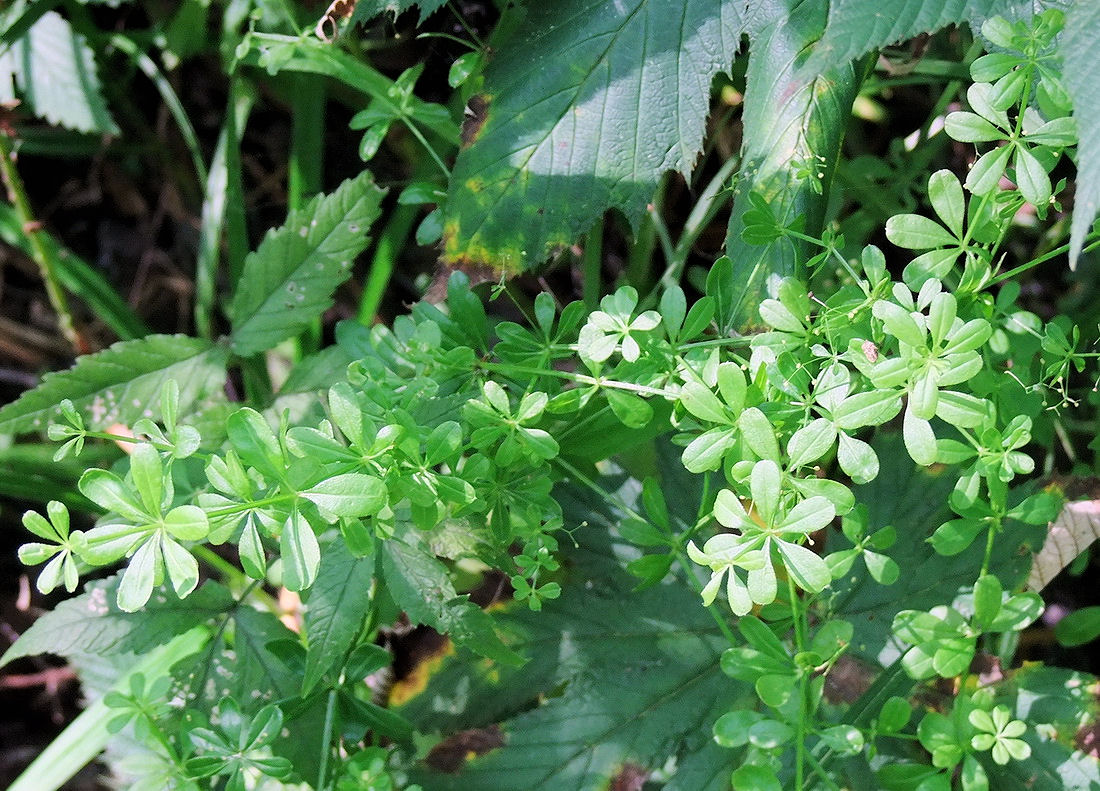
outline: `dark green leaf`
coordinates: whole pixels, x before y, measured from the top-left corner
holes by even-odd
[[[467,144],[456,160],[446,207],[443,254],[450,262],[475,261],[508,271],[522,271],[539,264],[553,247],[567,245],[590,228],[593,216],[610,207],[620,208],[635,226],[655,193],[660,175],[670,169],[689,174],[700,148],[709,106],[709,84],[718,71],[731,68],[745,24],[741,4],[729,0],[689,0],[676,9],[676,24],[669,24],[669,7],[655,0],[592,4],[589,0],[565,0],[551,4],[532,4],[511,39],[495,53],[485,71],[485,95],[478,97],[482,110],[466,125]]]
[[[356,557],[351,554],[342,540],[336,539],[325,544],[317,579],[306,601],[305,630],[308,641],[305,670],[302,682],[302,694],[307,695],[328,670],[345,656],[354,643],[364,624],[372,596],[372,583],[375,565],[375,556]]]

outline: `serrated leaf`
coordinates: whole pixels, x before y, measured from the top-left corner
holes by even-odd
[[[142,654],[232,608],[235,602],[226,589],[213,581],[208,583],[182,601],[167,588],[161,588],[140,612],[130,613],[117,608],[116,599],[120,576],[89,583],[82,594],[62,602],[53,610],[38,618],[0,658],[0,667],[19,657],[48,653],[63,656],[110,656],[133,653]]]
[[[1075,184],[1073,217],[1071,226],[1070,253],[1071,268],[1075,265],[1100,207],[1100,86],[1095,77],[1095,44],[1100,36],[1100,4],[1078,0],[1067,9],[1065,29],[1060,37],[1059,50],[1063,60],[1063,71],[1066,88],[1073,102],[1073,112],[1079,132],[1078,155],[1078,172]]]
[[[517,655],[500,641],[493,628],[492,619],[486,613],[463,597],[459,597],[450,579],[446,568],[438,559],[421,549],[397,540],[385,541],[381,562],[387,590],[399,607],[404,610],[412,622],[429,625],[443,633],[449,634],[455,642],[492,659],[509,664],[521,662]]]
[[[246,356],[265,350],[298,333],[331,305],[331,292],[350,275],[354,259],[368,244],[366,232],[379,214],[379,205],[384,192],[375,186],[369,170],[344,182],[332,194],[315,197],[299,210],[291,212],[283,226],[268,233],[257,250],[249,254],[229,312],[232,320],[231,346],[235,353]]]
[[[949,0],[945,2],[914,2],[910,0],[834,0],[829,5],[829,20],[824,33],[811,58],[810,67],[821,69],[843,63],[876,49],[928,32],[934,32],[949,25],[956,25],[966,21],[981,20],[1005,11],[1012,6],[1011,0]]]
[[[342,540],[336,539],[325,545],[317,580],[306,599],[305,628],[308,644],[305,670],[302,682],[302,695],[308,694],[335,662],[343,658],[352,646],[361,629],[372,598],[372,583],[375,565],[375,556],[356,557],[350,553]]]
[[[722,332],[747,329],[757,325],[757,307],[768,294],[768,285],[775,277],[800,276],[803,264],[819,251],[803,239],[779,236],[764,244],[751,244],[744,231],[752,231],[753,208],[767,206],[766,238],[789,226],[804,234],[817,237],[823,230],[831,168],[821,152],[838,151],[860,78],[851,64],[837,61],[835,70],[807,67],[805,55],[824,29],[826,4],[817,2],[796,4],[745,2],[747,12],[756,16],[751,25],[752,42],[746,76],[742,165],[734,190],[734,201],[727,230],[725,252],[731,263],[732,277],[728,285],[735,295],[729,307],[719,306],[717,321]]]
[[[68,21],[54,11],[48,11],[41,16],[24,36],[13,44],[7,57],[0,56],[0,85],[9,86],[14,79],[28,105],[39,115],[51,123],[82,132],[105,134],[118,134],[119,130],[111,117],[102,94],[93,55],[84,37],[74,32]]]
[[[173,380],[179,384],[181,414],[185,414],[205,397],[220,391],[224,384],[226,351],[206,341],[181,335],[152,335],[137,340],[118,342],[102,352],[80,357],[70,370],[45,374],[40,384],[0,410],[0,434],[14,434],[42,429],[60,414],[59,402],[67,397],[82,414],[88,428],[101,431],[116,423],[131,424],[140,417],[159,417],[160,394],[165,382]]]
[[[718,791],[729,787],[729,754],[697,736],[708,732],[716,718],[730,709],[750,709],[751,689],[722,675],[717,660],[726,644],[690,589],[675,583],[660,584],[639,593],[630,593],[635,581],[623,571],[605,542],[608,532],[585,536],[595,541],[572,551],[561,598],[547,603],[539,614],[511,604],[496,616],[514,648],[531,653],[532,659],[521,669],[498,668],[450,656],[424,689],[398,709],[421,728],[442,729],[444,734],[475,728],[499,729],[504,745],[480,757],[472,757],[452,775],[422,769],[417,780],[433,790],[547,791],[554,788],[587,791],[609,788],[608,781],[628,762],[644,773],[660,768],[668,757],[677,755],[676,770],[663,786],[668,791]],[[623,516],[609,512],[609,506],[575,490],[563,495],[570,514],[612,523]],[[462,695],[464,710],[437,705],[458,695]],[[630,602],[630,623],[623,620],[623,602]]]
[[[374,17],[384,13],[390,13],[396,16],[415,7],[420,8],[420,19],[421,23],[430,15],[445,4],[447,0],[361,0],[355,5],[349,24],[353,24],[368,21]]]
[[[745,25],[743,4],[732,0],[689,0],[675,8],[676,24],[670,24],[668,4],[655,0],[628,0],[618,3],[567,0],[531,5],[514,35],[494,55],[485,71],[485,94],[479,97],[480,111],[469,118],[465,131],[466,145],[456,160],[446,204],[443,257],[450,262],[475,261],[508,271],[521,271],[540,264],[552,247],[568,244],[591,228],[592,218],[607,208],[619,207],[635,226],[653,197],[661,174],[672,169],[689,175],[701,147],[713,76],[732,65]]]

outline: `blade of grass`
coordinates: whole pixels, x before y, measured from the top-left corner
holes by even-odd
[[[128,56],[154,85],[172,116],[189,151],[199,183],[207,183],[208,177],[197,135],[186,111],[168,80],[155,61],[130,38],[121,34],[114,34],[107,39],[111,45]]]
[[[9,787],[9,791],[56,791],[104,749],[109,737],[107,722],[118,713],[107,707],[101,698],[87,707],[27,768]],[[172,666],[181,659],[197,652],[209,641],[211,634],[209,627],[199,626],[175,638],[165,645],[155,649],[118,680],[112,689],[124,694],[128,692],[131,677],[141,672],[150,683],[159,677],[167,674]]]
[[[407,204],[397,204],[379,236],[370,265],[368,277],[360,300],[357,318],[359,322],[367,326],[372,324],[381,304],[400,253],[409,238],[420,209],[419,205]]]
[[[214,336],[213,317],[216,296],[216,283],[221,251],[222,234],[225,227],[230,195],[230,149],[238,150],[243,129],[254,102],[253,92],[241,89],[242,79],[234,75],[230,85],[227,113],[232,117],[226,119],[219,136],[206,182],[196,268],[196,301],[194,306],[196,330],[200,336],[211,340]]]
[[[295,73],[287,76],[291,93],[291,110],[292,122],[290,152],[288,163],[288,210],[293,211],[302,207],[306,201],[322,190],[326,95],[326,86],[323,78],[303,73]],[[319,350],[321,343],[321,318],[317,317],[303,334],[296,339],[296,355],[299,360],[306,355]]]

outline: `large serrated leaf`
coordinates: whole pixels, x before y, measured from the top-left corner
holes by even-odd
[[[854,487],[857,502],[868,507],[868,534],[888,525],[896,528],[897,542],[884,551],[906,572],[892,585],[879,585],[859,562],[851,573],[833,583],[834,596],[830,604],[832,614],[855,624],[856,634],[852,647],[855,654],[887,666],[898,657],[901,647],[893,640],[890,626],[896,612],[905,609],[925,610],[952,600],[959,592],[973,584],[976,568],[981,568],[985,541],[976,541],[966,550],[949,558],[937,554],[927,539],[938,526],[953,516],[945,504],[957,478],[943,469],[921,469],[909,460],[898,434],[883,434],[873,444],[881,461],[880,476],[866,485]],[[998,536],[990,568],[1009,588],[1021,583],[1027,572],[1028,557],[1019,548],[1041,536],[1034,527],[1010,521]],[[839,545],[828,544],[827,552],[852,546],[843,538],[833,538]]]
[[[119,130],[112,119],[103,98],[92,52],[81,35],[74,32],[68,22],[56,12],[50,11],[42,15],[22,38],[14,43],[0,60],[0,94],[10,98],[10,89],[13,79],[29,106],[40,116],[53,123],[78,131],[105,134],[118,134]]]
[[[121,654],[141,654],[168,642],[171,638],[230,610],[236,604],[228,591],[216,583],[208,582],[185,599],[178,599],[168,585],[156,591],[148,604],[141,611],[129,613],[118,610],[116,596],[119,577],[88,583],[84,593],[67,600],[36,620],[0,659],[0,667],[19,657],[48,653],[61,656],[92,655],[103,657]]]
[[[304,695],[310,691],[333,664],[345,656],[362,627],[372,596],[372,583],[375,566],[375,555],[360,558],[352,555],[343,540],[338,538],[324,546],[318,578],[308,594],[305,624],[309,644],[302,686]]]
[[[1083,247],[1085,239],[1100,208],[1100,85],[1096,78],[1096,43],[1100,35],[1100,3],[1079,0],[1068,9],[1065,28],[1060,43],[1066,87],[1073,101],[1074,114],[1079,132],[1078,159],[1078,171],[1074,196],[1074,209],[1071,232],[1070,263],[1074,266]]]
[[[285,225],[268,233],[257,250],[247,256],[230,312],[233,329],[230,337],[232,350],[243,357],[268,349],[303,330],[330,305],[332,291],[350,275],[354,259],[368,244],[366,232],[379,213],[379,205],[384,191],[376,187],[369,172],[365,171],[358,176],[345,182],[331,194],[314,198],[301,209],[291,212]]]
[[[773,277],[802,276],[801,267],[817,251],[806,241],[784,236],[762,245],[744,240],[745,215],[752,207],[752,198],[764,199],[775,222],[784,227],[797,225],[801,232],[816,237],[822,230],[832,173],[840,155],[840,146],[863,71],[845,61],[823,72],[804,64],[804,53],[825,25],[824,7],[804,2],[790,12],[778,15],[754,37],[749,58],[744,116],[743,159],[727,233],[726,254],[731,261],[733,304],[716,318],[724,331],[759,327],[758,306],[768,296],[767,286]]]
[[[667,765],[680,767],[664,788],[691,791],[726,789],[736,753],[715,747],[709,737],[710,726],[720,714],[738,705],[751,706],[751,692],[719,673],[716,660],[727,643],[691,589],[680,581],[632,593],[636,581],[624,572],[617,554],[629,550],[609,544],[609,528],[623,517],[583,492],[561,491],[562,503],[571,520],[588,520],[584,546],[569,552],[561,597],[534,613],[514,603],[496,615],[512,647],[532,657],[522,669],[510,669],[448,657],[424,690],[410,698],[399,710],[424,728],[442,729],[444,734],[499,724],[505,746],[468,761],[453,776],[422,770],[419,781],[432,790],[531,791],[538,789],[607,789],[611,778],[629,764],[638,778]],[[627,482],[623,492],[637,494],[636,482]]]
[[[635,225],[654,195],[660,176],[670,169],[689,174],[701,147],[712,79],[717,72],[730,69],[746,25],[745,3],[732,0],[628,0],[614,3],[590,0],[566,0],[554,3],[531,3],[521,27],[493,59],[485,74],[484,118],[476,113],[467,120],[465,147],[456,160],[446,207],[444,256],[451,263],[473,262],[515,272],[538,265],[552,248],[573,242],[605,208],[620,208]]]
[[[446,4],[446,0],[360,0],[355,6],[349,24],[365,22],[383,13],[390,13],[396,16],[415,7],[420,8],[420,21],[423,22],[427,17]]]
[[[436,558],[422,549],[396,540],[384,542],[381,563],[388,592],[413,623],[425,624],[451,637],[455,643],[496,661],[511,665],[522,664],[522,659],[501,641],[494,628],[493,619],[465,596],[459,597],[449,577],[446,567]]]
[[[139,417],[159,417],[161,389],[164,383],[172,379],[178,383],[180,394],[180,413],[186,415],[191,407],[224,387],[226,350],[207,341],[180,335],[152,335],[139,339],[119,342],[96,354],[80,357],[72,369],[47,374],[36,388],[24,393],[17,401],[0,409],[0,434],[15,434],[44,428],[48,422],[59,414],[59,401],[68,398],[84,415],[86,426],[100,431],[116,423],[130,424]]]
[[[823,69],[846,63],[876,49],[925,33],[934,32],[945,27],[966,22],[976,23],[995,15],[1011,12],[1019,4],[1012,0],[833,0],[828,5],[829,13],[828,23],[809,64],[810,68]]]

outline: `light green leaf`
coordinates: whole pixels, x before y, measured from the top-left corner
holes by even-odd
[[[164,526],[167,533],[176,539],[186,541],[197,541],[206,537],[209,532],[209,525],[206,513],[200,508],[194,505],[181,505],[170,510],[164,517]]]
[[[283,562],[283,585],[291,591],[303,591],[311,587],[316,578],[320,562],[320,550],[317,537],[308,521],[298,511],[293,511],[283,527],[280,539],[280,552]]]
[[[120,610],[132,613],[143,607],[151,597],[157,570],[162,564],[159,541],[154,537],[141,545],[130,559],[126,568],[123,572],[117,595],[117,603]]]
[[[12,44],[10,54],[0,56],[0,85],[9,86],[13,77],[26,102],[36,113],[51,123],[82,132],[117,135],[120,131],[111,117],[102,94],[92,51],[83,36],[74,32],[68,21],[54,11],[46,11],[30,29],[27,34]]]
[[[785,542],[777,542],[777,548],[784,561],[784,565],[791,577],[800,588],[809,592],[815,593],[825,589],[831,581],[831,572],[823,559],[810,549],[796,544]]]
[[[688,412],[699,419],[715,423],[728,423],[728,418],[722,403],[711,389],[701,383],[693,381],[685,384],[681,390],[680,397],[680,402]]]
[[[379,214],[379,204],[384,193],[375,186],[368,170],[347,181],[330,194],[316,197],[289,215],[285,225],[268,233],[257,250],[248,256],[229,311],[232,320],[231,345],[235,353],[246,356],[265,350],[298,333],[331,305],[331,293],[350,275],[354,259],[368,244],[366,232]]]
[[[929,218],[914,214],[903,214],[890,217],[887,221],[885,230],[888,239],[898,246],[915,250],[924,250],[958,245],[958,240],[942,226]]]
[[[872,447],[865,442],[841,432],[839,438],[837,460],[842,470],[851,477],[853,482],[857,484],[867,484],[876,477],[879,471],[879,460]]]
[[[778,443],[774,429],[766,416],[758,409],[754,407],[743,411],[738,419],[738,424],[745,442],[761,458],[770,460],[779,463],[780,455]]]
[[[793,469],[813,463],[826,454],[832,447],[836,440],[837,432],[833,422],[824,418],[817,418],[799,429],[791,436],[787,448],[790,468]]]
[[[874,316],[882,321],[886,330],[900,341],[914,347],[921,348],[925,347],[925,336],[915,320],[906,309],[892,302],[880,300],[874,303],[872,310]]]
[[[132,489],[120,478],[110,471],[95,468],[86,471],[81,477],[78,485],[82,494],[105,510],[117,513],[138,524],[143,524],[149,516],[138,501]]]
[[[587,0],[564,0],[553,4],[531,4],[508,46],[496,50],[485,71],[485,94],[478,98],[483,109],[466,127],[467,143],[455,163],[446,205],[444,256],[449,262],[474,261],[508,271],[522,271],[540,264],[552,247],[569,244],[591,227],[592,217],[609,207],[620,208],[635,226],[654,195],[660,175],[669,169],[689,174],[701,146],[713,75],[731,67],[745,23],[741,2],[690,0],[676,9],[676,24],[669,24],[669,7],[655,0],[628,0],[622,3],[594,4]]]
[[[361,473],[344,473],[324,480],[301,493],[302,497],[314,503],[322,513],[333,520],[338,517],[356,518],[374,515],[385,505],[387,498],[387,490],[385,485],[380,479]]]
[[[849,431],[866,426],[879,425],[893,419],[900,410],[902,405],[900,396],[897,391],[882,389],[848,396],[832,413],[838,428]]]
[[[957,176],[948,170],[938,170],[929,178],[928,191],[929,200],[936,213],[956,239],[962,237],[965,212],[965,200],[963,190]]]
[[[190,595],[194,590],[199,580],[198,564],[195,558],[186,548],[169,538],[165,537],[161,542],[161,548],[165,569],[169,580],[177,596],[184,598]]]
[[[708,431],[693,440],[684,451],[681,458],[683,465],[689,472],[696,473],[717,469],[721,465],[723,456],[734,444],[736,440],[736,433],[724,428],[716,428]]]
[[[770,524],[776,514],[781,493],[781,475],[778,465],[773,461],[766,459],[756,463],[753,467],[751,474],[750,487],[754,506],[764,522]]]
[[[1016,155],[1015,163],[1017,184],[1021,194],[1026,200],[1042,210],[1046,208],[1051,198],[1051,183],[1048,174],[1036,156],[1023,146],[1019,146]]]
[[[159,452],[149,444],[137,444],[131,454],[130,471],[132,479],[140,497],[146,513],[157,515],[161,514],[162,500],[164,494],[162,461]]]
[[[69,399],[83,416],[87,427],[94,430],[103,430],[116,423],[131,424],[141,417],[159,417],[160,393],[166,381],[175,380],[179,385],[181,414],[187,414],[199,401],[221,391],[225,381],[226,352],[207,341],[179,335],[152,335],[141,339],[116,343],[104,351],[78,358],[75,366],[67,371],[46,374],[38,386],[24,393],[17,401],[0,408],[0,434],[14,434],[45,429],[47,423],[60,415],[59,404],[62,399]]]
[[[923,466],[929,465],[935,462],[937,454],[936,438],[929,422],[915,415],[912,410],[906,409],[903,421],[903,435],[907,451],[914,462]]]
[[[789,511],[783,520],[775,528],[781,532],[794,535],[806,535],[821,529],[826,526],[832,521],[836,514],[833,504],[822,496],[815,496],[802,501]]]

